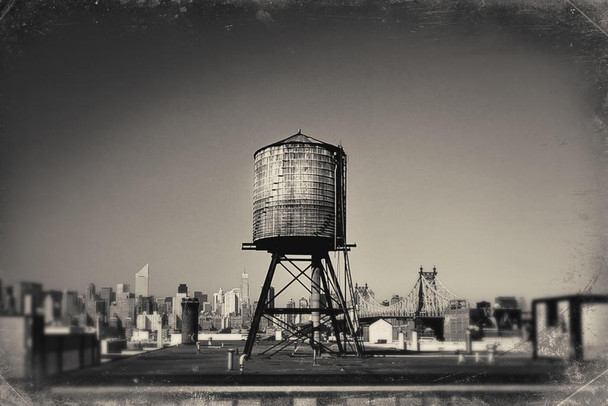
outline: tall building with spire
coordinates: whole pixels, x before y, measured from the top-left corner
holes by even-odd
[[[241,301],[244,306],[249,307],[250,303],[249,292],[249,276],[246,271],[245,269],[244,271],[241,280]]]
[[[138,297],[140,296],[147,297],[149,296],[149,264],[146,264],[142,269],[135,274],[135,296]]]

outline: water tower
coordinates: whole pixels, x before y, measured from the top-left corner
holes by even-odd
[[[342,147],[328,144],[298,132],[290,137],[257,150],[254,155],[253,242],[243,244],[243,249],[261,250],[268,251],[272,257],[254,315],[244,351],[247,356],[251,354],[261,320],[265,319],[286,331],[285,341],[295,338],[304,342],[309,342],[315,352],[350,353],[361,354],[362,348],[357,336],[352,309],[348,308],[346,292],[353,297],[353,290],[347,258],[347,252],[353,245],[346,244],[346,155]],[[306,308],[277,308],[272,306],[276,297],[296,281],[310,293],[310,306]],[[343,251],[345,256],[344,291],[328,254],[334,251]],[[276,270],[289,272],[289,283],[277,290],[274,297],[268,297]],[[294,326],[277,316],[282,315],[310,314],[311,323]],[[321,331],[333,331],[336,338],[336,346],[330,345],[321,339]],[[266,351],[282,349],[282,341]]]

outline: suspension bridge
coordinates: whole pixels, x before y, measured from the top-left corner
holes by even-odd
[[[411,319],[444,317],[445,309],[467,307],[467,302],[447,288],[437,276],[437,271],[435,267],[430,271],[424,271],[421,266],[417,281],[407,296],[397,302],[387,306],[380,303],[376,300],[373,293],[367,286],[355,288],[355,307],[359,320],[371,319],[380,317],[387,318],[400,318]]]

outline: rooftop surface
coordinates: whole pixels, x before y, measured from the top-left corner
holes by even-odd
[[[44,389],[35,394],[40,400],[66,403],[85,404],[136,397],[143,404],[273,404],[346,404],[427,404],[428,398],[439,399],[438,404],[453,404],[454,395],[467,404],[516,404],[564,400],[574,393],[577,399],[595,404],[594,399],[606,399],[607,375],[602,375],[605,365],[594,364],[574,365],[552,360],[533,360],[526,355],[498,354],[493,364],[489,364],[484,353],[476,363],[475,356],[467,356],[461,364],[455,353],[392,353],[367,357],[320,357],[315,363],[309,351],[301,348],[293,357],[289,350],[269,358],[254,355],[264,349],[264,344],[255,348],[253,358],[246,362],[244,374],[239,373],[239,357],[236,352],[242,353],[242,343],[227,346],[200,347],[183,345],[144,353],[130,358],[104,363],[96,367],[68,373],[48,381]],[[233,371],[227,371],[228,348],[235,350]]]

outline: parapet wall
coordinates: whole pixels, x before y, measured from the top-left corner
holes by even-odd
[[[7,379],[33,379],[50,376],[69,371],[99,364],[100,360],[100,351],[99,342],[94,333],[84,333],[44,334],[43,318],[39,316],[0,316],[0,356],[3,372],[3,377]]]

